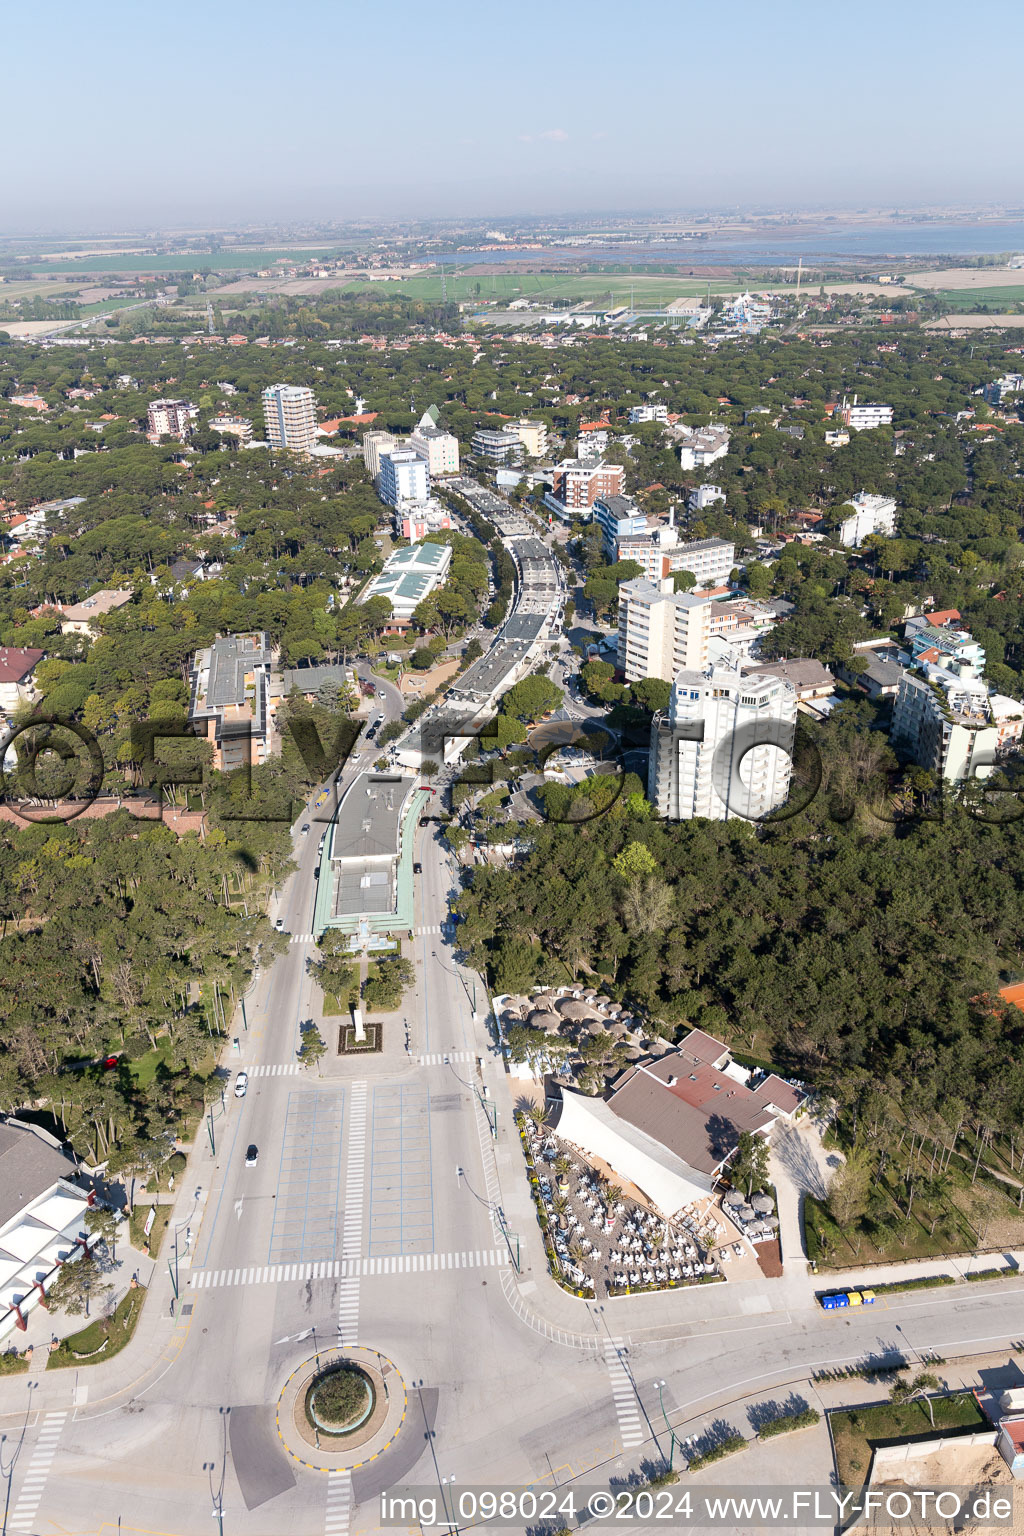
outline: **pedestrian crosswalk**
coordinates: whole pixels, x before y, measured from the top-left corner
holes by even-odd
[[[425,1066],[440,1065],[448,1063],[467,1063],[476,1060],[474,1053],[465,1051],[452,1051],[448,1052],[438,1052],[422,1055],[418,1058],[419,1064]]]
[[[45,1414],[36,1447],[28,1466],[18,1499],[10,1518],[8,1529],[19,1532],[32,1530],[37,1509],[41,1500],[67,1414],[65,1411]]]
[[[189,1283],[195,1290],[316,1279],[353,1279],[357,1277],[497,1266],[509,1261],[505,1249],[485,1249],[355,1258],[210,1270],[193,1270]]]
[[[297,1075],[302,1069],[302,1064],[297,1062],[278,1064],[260,1064],[249,1069],[249,1076],[254,1078],[263,1077],[274,1077],[290,1075]]]
[[[329,1473],[325,1525],[325,1536],[348,1536],[353,1506],[351,1471],[346,1470],[333,1470]]]
[[[303,944],[315,942],[315,935],[311,932],[299,934],[291,934],[289,937],[290,944]]]
[[[354,1344],[358,1337],[360,1292],[359,1273],[355,1266],[358,1262],[362,1243],[366,1136],[367,1082],[358,1080],[352,1086],[349,1122],[344,1223],[342,1237],[342,1266],[347,1271],[339,1286],[338,1307],[338,1347]]]
[[[616,1337],[609,1337],[604,1344],[605,1361],[611,1381],[614,1402],[623,1448],[629,1449],[642,1443],[645,1437],[637,1403],[637,1398],[632,1380],[623,1362],[622,1355],[624,1340]]]
[[[430,925],[417,927],[413,929],[413,937],[423,937],[436,935],[440,935],[442,931],[441,925]]]

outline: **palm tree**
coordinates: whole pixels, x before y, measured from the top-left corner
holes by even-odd
[[[562,1154],[555,1160],[554,1169],[563,1180],[570,1170],[571,1165],[569,1159],[565,1154]]]

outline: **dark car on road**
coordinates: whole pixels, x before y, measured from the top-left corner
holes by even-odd
[[[256,1144],[250,1144],[246,1150],[245,1161],[245,1167],[257,1167],[259,1154]]]

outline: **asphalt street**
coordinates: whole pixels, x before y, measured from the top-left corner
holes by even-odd
[[[700,1288],[669,1297],[609,1303],[602,1312],[559,1292],[544,1272],[512,1118],[515,1090],[491,1048],[484,983],[464,967],[445,929],[456,873],[432,826],[418,829],[413,988],[405,998],[409,1040],[396,1021],[380,1056],[325,1059],[320,1071],[293,1071],[302,1019],[319,1017],[319,996],[307,968],[319,826],[295,834],[297,868],[273,913],[293,937],[252,988],[232,1065],[250,1073],[246,1097],[228,1095],[213,1149],[196,1149],[180,1211],[194,1210],[192,1253],[179,1255],[177,1308],[171,1317],[172,1276],[156,1266],[138,1340],[113,1361],[81,1369],[0,1379],[0,1531],[57,1536],[120,1531],[210,1536],[211,1528],[257,1536],[336,1536],[379,1529],[377,1496],[400,1483],[464,1486],[609,1480],[664,1455],[668,1444],[657,1383],[674,1430],[690,1435],[718,1418],[744,1428],[740,1410],[753,1394],[771,1395],[825,1366],[935,1351],[948,1358],[1002,1349],[1020,1340],[1024,1284],[1010,1281],[895,1296],[871,1309],[824,1315],[807,1276]],[[340,1343],[368,1348],[393,1361],[408,1395],[403,1429],[379,1458],[338,1479],[303,1467],[278,1435],[274,1408],[289,1373],[318,1350]],[[496,1219],[499,1202],[510,1226],[507,1244]],[[260,1149],[256,1167],[245,1166],[250,1143]]]

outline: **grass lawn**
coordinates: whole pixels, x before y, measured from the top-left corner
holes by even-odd
[[[972,1396],[967,1392],[931,1399],[935,1422],[934,1431],[927,1406],[921,1399],[908,1404],[882,1404],[873,1407],[831,1411],[829,1417],[835,1446],[840,1484],[857,1488],[867,1480],[872,1450],[875,1445],[915,1438],[924,1439],[956,1429],[985,1429],[987,1421]]]
[[[589,299],[601,304],[607,303],[610,295],[613,306],[630,303],[631,293],[637,308],[658,308],[674,297],[707,294],[707,280],[648,273],[642,268],[633,273],[505,272],[496,267],[484,273],[453,272],[446,266],[445,276],[449,301],[471,302],[475,299],[507,301],[518,297],[533,298],[540,302],[554,298]],[[386,285],[388,295],[441,302],[442,295],[441,272],[436,272]],[[711,281],[711,294],[741,291],[742,284],[738,280],[730,282]],[[346,291],[368,286],[363,280],[352,280],[343,285]]]
[[[148,1239],[143,1230],[151,1207],[143,1202],[136,1205],[129,1219],[131,1246],[141,1253],[148,1242],[151,1256],[155,1257],[159,1254],[164,1235],[169,1226],[173,1209],[170,1204],[159,1204],[155,1206],[156,1215]]]
[[[146,1296],[146,1287],[139,1286],[128,1292],[111,1317],[95,1319],[79,1332],[68,1337],[48,1356],[47,1369],[54,1369],[87,1363],[89,1358],[105,1361],[123,1349],[132,1337]]]
[[[30,1360],[13,1349],[6,1349],[0,1352],[0,1376],[20,1373],[29,1371]]]
[[[1003,312],[1017,303],[1024,302],[1024,285],[1001,287],[927,291],[927,297],[940,300],[956,308],[974,311],[979,305],[988,305],[995,311]]]
[[[157,1045],[143,1056],[130,1063],[129,1068],[139,1087],[144,1088],[151,1084],[160,1063],[170,1067],[171,1051],[171,1040],[165,1036],[158,1039]]]
[[[324,992],[324,998],[323,1011],[324,1017],[330,1017],[347,1016],[351,1012],[347,994],[344,998]]]

